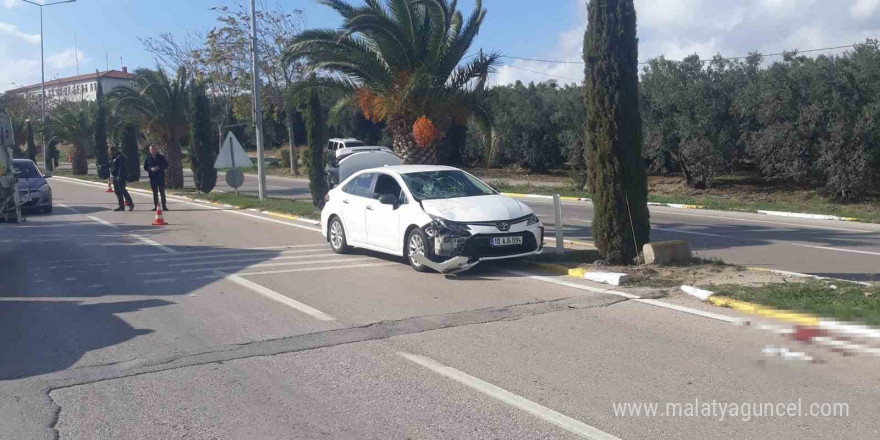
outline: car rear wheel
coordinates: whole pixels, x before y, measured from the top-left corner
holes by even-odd
[[[414,228],[410,232],[407,238],[405,249],[407,261],[413,269],[419,272],[431,272],[430,268],[413,260],[413,255],[420,255],[429,259],[433,256],[429,244],[428,238],[422,230],[418,228]]]
[[[347,241],[343,225],[338,217],[334,217],[330,223],[328,234],[328,238],[333,251],[338,254],[346,254],[351,251],[351,247],[347,245]]]

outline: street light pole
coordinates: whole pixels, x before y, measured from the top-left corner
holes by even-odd
[[[43,128],[45,125],[45,81],[44,58],[43,17],[43,8],[41,5],[40,11],[41,61],[41,132],[40,136],[41,142],[41,147],[44,165],[44,172],[50,176],[54,170],[50,169],[51,164],[49,160],[47,160],[47,150],[45,142],[45,133]]]
[[[41,72],[41,133],[40,137],[44,166],[44,171],[51,176],[52,168],[52,162],[47,155],[47,149],[45,141],[45,131],[43,127],[45,126],[45,115],[46,111],[45,96],[45,80],[44,57],[43,17],[43,7],[66,3],[73,3],[77,0],[65,0],[48,3],[39,3],[29,0],[21,0],[27,3],[40,7],[40,18]]]
[[[265,177],[264,154],[263,135],[262,108],[260,94],[259,65],[259,55],[258,51],[256,13],[255,0],[251,0],[250,4],[251,8],[251,43],[252,65],[253,95],[253,110],[257,148],[258,186],[258,192],[259,200],[265,200]]]

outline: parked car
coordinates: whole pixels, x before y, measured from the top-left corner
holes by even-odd
[[[389,148],[378,146],[360,146],[358,147],[347,147],[336,150],[333,158],[329,160],[325,168],[328,183],[331,188],[357,171],[367,168],[372,168],[377,166],[392,165],[398,165],[404,163]],[[360,153],[370,153],[368,155]]]
[[[23,211],[52,213],[53,208],[52,195],[52,191],[45,177],[40,171],[33,161],[26,159],[13,159],[13,171],[18,183],[20,206]]]
[[[543,245],[544,226],[528,206],[498,192],[477,178],[457,168],[442,166],[398,165],[362,170],[352,175],[327,194],[321,218],[322,232],[335,253],[347,253],[353,246],[404,257],[416,271],[424,272],[432,269],[444,273],[455,273],[469,269],[483,261],[523,257],[541,252]]]
[[[333,154],[338,150],[342,148],[358,147],[365,146],[365,143],[357,139],[351,138],[331,138],[328,142],[326,149],[328,153]]]

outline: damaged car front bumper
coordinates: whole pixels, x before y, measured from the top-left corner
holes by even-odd
[[[543,247],[544,227],[537,220],[530,222],[525,218],[509,221],[470,223],[455,223],[436,218],[424,228],[432,248],[431,257],[421,256],[412,256],[417,262],[441,273],[456,273],[465,271],[484,261],[525,257],[542,251]],[[505,223],[504,228],[499,228],[498,223]]]

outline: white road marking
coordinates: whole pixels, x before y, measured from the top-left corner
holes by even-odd
[[[719,314],[704,311],[688,307],[681,306],[653,299],[635,299],[634,301],[654,306],[678,311],[704,317],[731,323],[735,325],[746,325],[749,321],[745,319]]]
[[[360,261],[374,261],[377,259],[370,257],[363,258],[353,258],[339,259],[323,260],[300,262],[281,263],[263,264],[258,264],[246,266],[231,266],[208,268],[184,269],[179,272],[186,273],[201,272],[215,270],[241,270],[250,268],[271,267],[292,266],[301,265],[330,263],[338,263]]]
[[[341,265],[334,266],[314,267],[278,270],[255,272],[247,272],[239,273],[236,275],[243,276],[270,275],[275,274],[290,273],[303,272],[337,270],[374,267],[393,266],[401,265],[398,263],[377,263],[375,264]]]
[[[659,231],[676,233],[693,235],[723,238],[739,240],[750,241],[756,241],[755,239],[740,237],[729,236],[716,234],[707,233],[674,229],[659,228],[652,226],[651,229],[653,231]]]
[[[524,272],[514,270],[502,269],[503,271],[519,277],[523,277],[558,285],[598,293],[620,296],[642,303],[654,306],[682,312],[739,325],[745,324],[749,320],[704,311],[668,303],[652,299],[642,299],[640,296],[618,291],[608,289],[598,288],[582,284],[555,279],[550,277],[534,275]]]
[[[228,274],[218,270],[214,273],[230,281],[252,290],[270,299],[283,304],[307,314],[321,321],[334,321],[336,318],[312,307],[269,289],[261,285],[233,274]]]
[[[155,271],[153,272],[138,272],[133,274],[136,276],[161,276],[166,275],[179,274],[179,272],[171,271]]]
[[[175,250],[143,236],[135,234],[128,234],[132,237],[146,244],[156,247],[161,250],[167,253],[174,254],[179,253]]]
[[[528,278],[549,283],[597,293],[607,294],[624,297],[628,299],[639,299],[639,296],[623,292],[606,289],[598,288],[582,284],[560,280],[549,277],[529,274],[530,273],[506,269],[501,269],[501,270],[514,276]]]
[[[675,216],[687,216],[725,220],[729,220],[758,223],[791,226],[815,229],[824,229],[854,232],[861,232],[876,233],[879,231],[867,229],[862,229],[844,228],[832,226],[813,225],[798,223],[781,222],[765,220],[749,219],[718,215],[711,215],[681,212],[669,211],[660,206],[650,206],[652,214],[657,214]],[[584,206],[592,202],[581,202],[563,203],[564,206]],[[536,199],[529,199],[526,203],[549,204],[553,203]]]
[[[813,229],[825,229],[851,232],[872,233],[877,233],[877,231],[862,229],[843,228],[837,227],[812,225],[796,223],[780,222],[761,220],[739,218],[735,217],[719,216],[677,212],[661,211],[657,214],[661,214],[677,216],[685,216],[706,218],[722,220],[728,220],[746,222],[768,224],[790,226]]]
[[[263,247],[250,247],[234,248],[218,249],[202,251],[188,251],[178,252],[180,256],[222,254],[249,251],[273,250],[290,249],[303,248],[324,247],[329,246],[325,243],[320,244],[298,245]],[[165,253],[153,253],[151,254],[144,254],[133,256],[133,258],[158,257],[164,257]]]
[[[269,218],[258,215],[251,214],[244,212],[236,210],[225,210],[224,212],[250,217],[270,222],[272,222],[288,226],[295,227],[308,230],[321,233],[321,229],[293,223]]]
[[[532,415],[586,439],[601,440],[619,440],[617,437],[520,396],[456,369],[442,364],[427,357],[399,351],[397,354],[410,361],[434,372],[454,380],[501,402],[524,411]]]
[[[154,284],[172,282],[178,280],[175,278],[164,278],[160,279],[150,279],[139,281],[143,284]]]
[[[331,250],[323,251],[324,252],[304,255],[285,256],[251,257],[246,258],[238,257],[231,258],[229,257],[216,257],[210,261],[176,263],[175,266],[182,267],[198,266],[218,264],[240,263],[247,262],[269,262],[285,260],[299,260],[313,258],[326,258],[334,255]],[[233,261],[224,261],[231,259]],[[225,260],[223,261],[216,261],[218,260]]]
[[[188,257],[161,259],[158,261],[165,262],[192,261],[208,259],[214,261],[218,260],[239,258],[246,257],[258,258],[257,255],[263,255],[271,257],[292,254],[303,254],[311,252],[314,255],[331,251],[329,245],[322,245],[323,249],[305,249],[282,251],[262,251],[240,252],[230,252],[212,255],[204,255]]]
[[[791,243],[792,245],[797,246],[810,248],[824,250],[841,252],[861,254],[877,256],[880,256],[880,252],[873,252],[856,250],[850,249],[829,247],[812,245],[795,243]]]
[[[118,228],[118,226],[108,221],[102,219],[95,216],[87,216],[87,219],[88,218],[103,225],[108,226],[114,228]]]
[[[82,213],[78,210],[67,205],[59,203],[56,203],[56,205],[63,208],[71,211],[77,214],[81,214]]]

